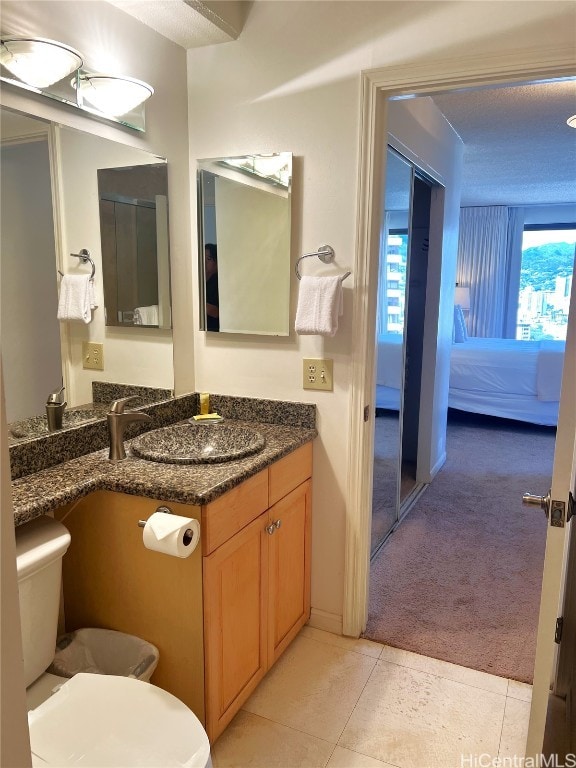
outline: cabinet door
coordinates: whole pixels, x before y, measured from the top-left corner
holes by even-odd
[[[268,513],[264,513],[204,559],[203,569],[204,599],[204,633],[206,681],[206,719],[208,735],[212,741],[217,738],[264,675],[267,669],[268,535],[265,531]]]
[[[311,483],[307,480],[269,509],[269,521],[276,524],[274,533],[267,535],[269,547],[269,587],[270,591],[269,618],[268,660],[270,667],[285,649],[308,619],[310,614],[310,563]]]

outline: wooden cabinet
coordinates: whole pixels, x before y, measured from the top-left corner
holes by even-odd
[[[218,737],[268,670],[294,638],[310,615],[311,444],[307,444],[254,478],[253,488],[243,488],[245,521],[247,508],[252,509],[253,519],[240,530],[229,529],[229,538],[213,550],[210,543],[219,540],[211,531],[212,513],[221,530],[220,518],[227,505],[234,511],[237,507],[237,488],[203,509],[206,554],[203,565],[205,674],[206,678],[206,727],[211,742]],[[269,509],[259,513],[263,480],[259,475],[266,475]]]
[[[274,532],[268,536],[268,573],[269,579],[268,594],[269,598],[268,631],[268,667],[273,664],[293,639],[310,615],[310,480],[299,486],[271,508],[268,516],[269,526],[274,526]]]
[[[267,514],[264,513],[205,559],[203,571],[204,595],[204,629],[206,692],[206,728],[212,741],[221,733],[237,710],[236,701],[247,699],[267,670],[268,544],[265,529]]]

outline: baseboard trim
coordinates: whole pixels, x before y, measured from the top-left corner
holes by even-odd
[[[445,450],[441,455],[436,463],[431,470],[431,475],[430,482],[442,467],[446,461],[447,455]]]
[[[312,608],[310,619],[308,623],[311,627],[322,630],[327,631],[340,636],[343,634],[343,625],[342,616],[317,609]]]

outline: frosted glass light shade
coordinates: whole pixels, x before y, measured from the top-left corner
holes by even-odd
[[[573,115],[567,119],[567,125],[573,128],[576,128],[576,115]]]
[[[59,81],[81,67],[83,63],[82,55],[74,49],[59,42],[40,38],[27,38],[16,37],[12,38],[2,38],[0,49],[0,63],[20,80],[29,85],[39,88],[45,88]]]
[[[102,73],[81,73],[78,83],[78,87],[84,100],[103,113],[116,117],[122,116],[142,103],[154,93],[154,89],[145,82],[131,78],[115,76]]]

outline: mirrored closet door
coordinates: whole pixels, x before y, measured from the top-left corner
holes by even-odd
[[[417,478],[417,466],[424,321],[428,260],[428,245],[431,193],[431,184],[412,164],[389,146],[387,156],[383,222],[380,252],[377,323],[377,340],[373,493],[371,555],[375,554],[388,535],[406,512],[420,487]]]

